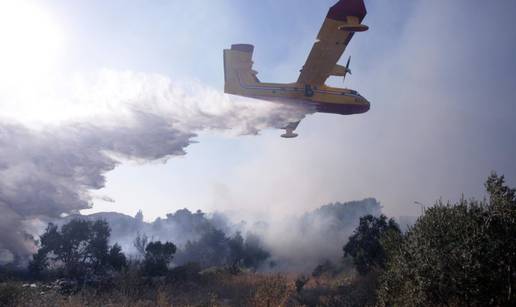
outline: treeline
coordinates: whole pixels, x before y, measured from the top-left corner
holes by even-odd
[[[504,181],[504,177],[492,173],[485,185],[489,198],[483,201],[462,199],[458,203],[452,204],[439,201],[433,206],[426,209],[413,226],[403,233],[394,220],[382,216],[378,217],[368,216],[362,217],[359,225],[343,249],[344,255],[352,259],[358,273],[357,287],[365,291],[352,297],[357,305],[400,306],[516,306],[516,190],[508,187]],[[341,293],[342,304],[348,306],[351,299],[349,293]]]
[[[89,216],[73,216],[51,222],[37,241],[38,251],[33,256],[27,273],[21,266],[10,265],[19,268],[9,274],[0,270],[0,281],[5,280],[7,275],[23,280],[51,280],[57,278],[67,278],[79,284],[103,280],[115,274],[129,270],[136,270],[142,276],[169,276],[171,271],[177,271],[183,268],[203,270],[212,267],[223,267],[234,273],[243,270],[258,271],[298,271],[299,265],[290,265],[296,261],[307,263],[301,267],[310,269],[316,266],[320,259],[339,259],[339,245],[343,243],[361,216],[368,213],[378,214],[382,211],[380,205],[374,198],[360,201],[330,204],[284,223],[283,231],[273,230],[285,237],[280,240],[289,244],[282,246],[271,246],[271,237],[273,241],[278,237],[266,236],[270,226],[264,221],[248,226],[243,222],[234,225],[222,214],[207,215],[201,211],[193,212],[185,209],[169,214],[163,219],[159,218],[151,223],[144,222],[141,210],[134,218],[116,213],[101,213]],[[151,259],[163,259],[156,263],[151,263]],[[280,247],[282,256],[276,255]],[[268,237],[270,242],[264,242]],[[337,245],[333,242],[342,242]]]
[[[173,260],[173,265],[183,265],[192,261],[199,262],[202,267],[219,266],[229,258],[227,239],[233,238],[239,230],[245,245],[252,249],[266,250],[270,255],[260,269],[269,269],[272,263],[274,271],[308,272],[325,259],[335,261],[341,257],[341,247],[358,224],[360,217],[368,214],[377,215],[381,214],[381,205],[376,199],[370,198],[359,201],[341,202],[325,205],[311,212],[295,211],[290,212],[290,216],[281,221],[277,220],[240,221],[236,223],[223,213],[205,213],[199,210],[193,211],[182,209],[150,222],[145,222],[141,211],[134,217],[112,212],[106,212],[83,216],[71,216],[54,221],[59,226],[77,218],[91,221],[100,220],[107,221],[111,229],[110,243],[119,243],[128,257],[138,256],[143,257],[143,252],[134,247],[133,241],[138,236],[146,236],[154,241],[173,242],[178,248]]]
[[[94,221],[75,219],[59,227],[51,223],[40,237],[39,248],[29,265],[31,276],[37,279],[62,278],[67,278],[75,282],[78,287],[87,284],[91,284],[108,279],[113,275],[129,269],[137,271],[141,277],[149,277],[168,276],[172,273],[181,271],[186,268],[199,271],[203,268],[214,266],[224,267],[237,274],[240,270],[247,269],[255,270],[271,255],[260,246],[260,241],[255,235],[249,235],[245,238],[238,232],[232,237],[227,237],[225,233],[216,229],[207,232],[196,242],[188,242],[180,251],[173,242],[152,241],[145,235],[138,236],[134,242],[135,248],[141,253],[141,257],[128,259],[118,244],[109,245],[110,229],[106,221],[98,220]],[[178,266],[171,270],[171,265],[174,257],[182,257],[183,266]]]

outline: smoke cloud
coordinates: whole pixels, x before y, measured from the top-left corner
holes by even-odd
[[[332,203],[300,215],[293,215],[281,221],[275,221],[259,225],[252,225],[249,229],[260,236],[271,253],[276,264],[274,270],[285,271],[311,272],[318,265],[327,261],[338,263],[343,255],[342,247],[347,243],[349,237],[358,225],[360,217],[370,214],[377,216],[382,213],[380,202],[373,198],[369,198],[359,201],[354,201],[343,203]]]
[[[358,224],[360,217],[369,214],[377,216],[381,214],[381,204],[375,199],[369,198],[364,200],[329,204],[305,213],[297,211],[279,219],[235,221],[230,217],[220,212],[216,213],[192,212],[187,209],[183,209],[167,214],[165,218],[159,218],[150,223],[144,221],[142,210],[134,217],[112,212],[105,212],[88,215],[72,216],[56,221],[60,224],[68,222],[72,219],[104,220],[108,222],[111,228],[111,244],[118,243],[129,257],[142,257],[142,254],[134,244],[136,238],[146,237],[149,241],[171,241],[179,248],[173,260],[175,265],[182,265],[189,262],[197,262],[203,267],[232,265],[231,252],[234,238],[240,234],[248,250],[248,264],[261,271],[310,272],[320,264],[325,262],[340,263],[343,256],[342,248]]]
[[[93,197],[90,192],[103,188],[106,182],[105,174],[125,160],[145,161],[165,161],[171,157],[185,154],[185,148],[193,142],[197,132],[204,130],[222,130],[240,134],[256,134],[262,129],[270,127],[280,128],[290,121],[302,118],[307,110],[263,102],[232,98],[212,89],[194,83],[174,82],[165,76],[127,72],[103,71],[95,75],[76,76],[70,80],[61,80],[54,88],[41,93],[40,100],[35,101],[31,98],[38,95],[36,88],[30,97],[3,90],[0,99],[2,120],[0,124],[0,239],[0,262],[7,262],[17,257],[23,258],[32,253],[35,247],[32,237],[46,223],[38,222],[77,212],[90,207]],[[63,84],[68,88],[63,92]]]

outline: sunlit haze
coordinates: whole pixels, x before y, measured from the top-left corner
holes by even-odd
[[[462,194],[483,198],[482,183],[492,170],[506,175],[509,182],[515,181],[516,170],[511,159],[516,152],[514,140],[513,55],[516,40],[509,30],[513,24],[510,0],[493,7],[479,2],[473,10],[468,2],[424,1],[368,1],[368,14],[365,21],[371,30],[355,37],[342,58],[352,55],[352,73],[342,86],[342,78],[331,78],[330,84],[356,89],[372,103],[370,112],[355,116],[309,115],[300,123],[298,139],[282,140],[277,129],[287,120],[304,116],[263,101],[235,97],[223,94],[222,50],[234,43],[254,43],[254,67],[263,81],[295,82],[326,13],[334,1],[308,1],[286,17],[278,12],[292,7],[294,1],[245,4],[238,1],[187,1],[148,2],[54,1],[0,1],[0,116],[4,122],[27,128],[37,146],[49,145],[61,161],[68,154],[78,155],[69,166],[74,171],[94,166],[81,165],[84,150],[105,153],[117,162],[70,180],[66,171],[42,178],[42,182],[65,183],[77,204],[57,208],[62,211],[92,208],[83,212],[116,211],[133,215],[142,208],[147,221],[183,207],[258,217],[284,215],[311,210],[329,202],[376,197],[389,215],[418,215],[421,208],[414,203],[430,204],[438,198],[457,199]],[[5,142],[20,148],[32,148],[28,136],[17,135]],[[497,15],[479,29],[473,21],[486,20],[486,16]],[[21,182],[20,173],[11,168],[9,175]],[[171,152],[158,145],[165,141]]]

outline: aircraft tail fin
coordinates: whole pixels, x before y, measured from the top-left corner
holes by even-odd
[[[245,85],[255,84],[260,82],[256,76],[257,72],[252,69],[253,62],[252,57],[254,49],[254,45],[244,44],[236,44],[231,46],[231,49],[224,49],[224,69],[225,85],[224,89],[225,93],[238,95],[245,94]]]

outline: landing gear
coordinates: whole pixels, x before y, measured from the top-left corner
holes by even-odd
[[[298,134],[294,133],[292,129],[286,129],[286,133],[281,135],[281,137],[286,138],[294,138],[298,136]]]
[[[294,133],[294,131],[297,127],[299,125],[299,121],[295,122],[293,122],[289,123],[286,127],[282,128],[286,130],[286,133],[281,135],[281,137],[286,138],[294,138],[298,136],[298,134]]]

